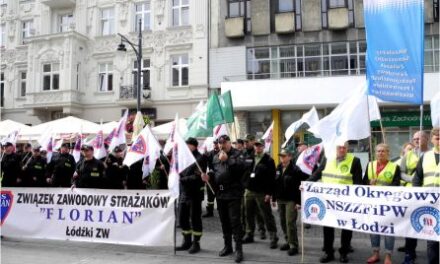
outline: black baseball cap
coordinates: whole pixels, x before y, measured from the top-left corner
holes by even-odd
[[[197,139],[193,138],[194,137],[189,137],[186,141],[186,143],[192,145],[196,147],[198,146],[198,142]]]
[[[284,148],[282,149],[281,150],[279,154],[279,156],[287,156],[292,154],[286,149]]]
[[[12,146],[14,145],[10,142],[6,142],[4,145],[4,147],[7,147]]]
[[[32,149],[35,151],[38,151],[39,152],[41,148],[41,146],[39,145],[35,145],[35,147],[34,145]]]
[[[254,141],[256,139],[254,135],[249,134],[247,135],[246,136],[246,140],[249,141]]]
[[[120,147],[118,146],[114,148],[114,152],[117,153],[119,153],[123,151],[124,150]]]
[[[82,145],[81,148],[81,150],[85,151],[90,150],[94,150],[93,146],[89,145]]]
[[[240,144],[244,144],[244,143],[243,139],[237,139],[237,143]]]
[[[264,146],[265,145],[265,141],[262,139],[260,139],[256,141],[255,144],[256,145],[263,145]]]
[[[63,143],[61,146],[61,148],[64,147],[66,148],[70,148],[70,144],[68,143]]]

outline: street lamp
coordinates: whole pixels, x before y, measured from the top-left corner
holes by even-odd
[[[134,51],[136,55],[137,65],[137,75],[136,77],[137,85],[136,89],[137,93],[137,112],[141,111],[140,110],[141,100],[141,76],[142,54],[142,28],[141,19],[139,19],[138,34],[138,43],[137,45],[128,40],[125,36],[119,33],[118,34],[121,38],[121,42],[118,46],[117,51],[121,51],[126,52],[127,50],[124,43],[128,43],[132,48]]]

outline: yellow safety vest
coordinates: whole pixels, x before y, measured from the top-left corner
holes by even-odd
[[[325,183],[342,184],[353,185],[353,176],[351,173],[351,169],[354,158],[354,154],[347,154],[344,160],[338,163],[336,159],[327,162],[325,168],[322,173],[322,182]]]
[[[411,150],[412,151],[407,152],[405,156],[401,159],[399,159],[399,163],[395,163],[401,167],[401,169],[406,168],[405,172],[402,169],[402,173],[404,173],[408,175],[409,176],[414,176],[418,161],[419,161],[419,157],[415,151]],[[408,187],[412,187],[412,182],[407,182],[403,180],[401,180],[401,185],[404,186]],[[404,164],[401,163],[404,162]]]
[[[396,164],[392,162],[388,162],[384,169],[378,174],[380,175],[375,175],[377,167],[377,161],[373,161],[373,163],[369,162],[367,169],[368,175],[368,179],[370,180],[374,178],[373,175],[377,176],[377,185],[380,186],[387,186],[391,185],[395,173],[397,168]],[[372,172],[371,165],[373,166],[373,170]]]
[[[440,187],[440,163],[436,165],[435,155],[433,150],[430,151],[425,153],[423,157],[423,164],[422,162],[423,170],[423,187]]]

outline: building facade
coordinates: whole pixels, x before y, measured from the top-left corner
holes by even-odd
[[[138,44],[138,22],[141,18],[142,42],[142,51],[141,110],[157,123],[174,119],[175,113],[179,112],[183,116],[189,116],[199,101],[207,98],[208,88],[208,6],[207,1],[169,0],[1,0],[0,4],[1,78],[1,119],[11,119],[28,124],[36,124],[68,115],[72,115],[96,122],[118,120],[123,109],[136,109],[137,90],[136,85],[137,66],[135,52],[126,42],[127,52],[116,51],[122,40],[118,33],[122,34],[133,43]]]
[[[365,83],[365,61],[366,47],[362,0],[212,0],[210,10],[210,87],[224,91],[231,90],[241,136],[250,133],[261,136],[274,119],[275,126],[274,153],[278,153],[278,149],[283,140],[282,134],[291,123],[297,120],[314,105],[317,109],[321,118],[330,112],[352,90]],[[424,84],[425,118],[429,118],[429,100],[439,89],[440,78],[439,71],[439,11],[438,0],[425,0],[425,77]],[[394,156],[398,154],[398,150],[402,143],[410,139],[410,134],[418,129],[417,115],[420,107],[414,106],[380,103],[382,115],[395,119],[395,113],[412,122],[387,122],[387,142],[391,144]],[[315,140],[303,129],[297,139],[311,143]],[[381,133],[375,133],[377,142],[381,140]],[[429,127],[429,121],[424,123]]]

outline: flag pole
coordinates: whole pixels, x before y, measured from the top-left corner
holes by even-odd
[[[195,162],[195,163],[201,173],[201,174],[205,174],[198,163],[196,159]],[[209,182],[208,180],[206,183],[212,192],[214,195],[215,193],[210,183]]]
[[[373,176],[373,179],[376,179],[376,177],[373,166],[373,152],[372,135],[372,131],[370,121],[370,111],[368,95],[369,96],[367,93],[366,98],[367,102],[367,106],[368,122],[370,131],[369,144],[370,148],[369,152],[369,156],[370,162],[367,163],[367,169],[368,171],[368,167],[371,167],[371,171]],[[369,166],[369,165],[371,161],[371,166]]]
[[[420,134],[422,133],[423,129],[423,110],[424,106],[423,105],[423,101],[422,104],[420,106],[420,120],[419,127],[420,125],[419,131],[420,129]]]
[[[302,219],[302,216],[301,218],[301,263],[304,263],[304,223]]]

